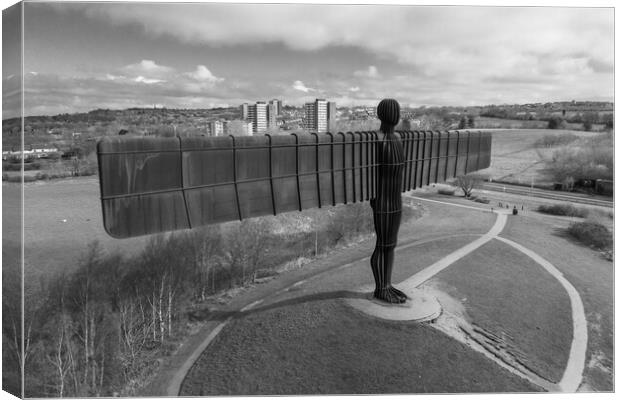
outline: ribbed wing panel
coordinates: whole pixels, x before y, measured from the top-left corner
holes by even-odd
[[[291,211],[368,200],[374,197],[376,186],[375,166],[377,144],[380,139],[378,132],[348,132],[320,134],[297,134],[282,136],[155,138],[108,137],[101,140],[98,145],[101,196],[105,229],[113,237],[124,238]],[[487,167],[490,163],[491,133],[464,132],[398,131],[402,143],[406,160],[403,182],[403,192]]]

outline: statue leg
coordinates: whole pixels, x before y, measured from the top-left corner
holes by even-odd
[[[407,297],[403,292],[395,288],[391,284],[391,278],[398,230],[400,225],[401,211],[395,212],[373,212],[377,241],[375,249],[371,258],[371,267],[376,285],[374,293],[374,297],[389,303],[402,303],[406,301]]]

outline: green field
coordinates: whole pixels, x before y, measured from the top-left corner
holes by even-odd
[[[98,177],[78,177],[46,181],[29,182],[24,185],[24,239],[26,287],[30,293],[35,293],[50,277],[60,273],[70,273],[78,267],[81,258],[86,252],[90,243],[98,242],[105,255],[119,253],[126,258],[139,254],[154,235],[122,239],[114,239],[104,231]],[[357,208],[343,205],[306,210],[301,213],[286,213],[276,216],[267,216],[263,218],[275,235],[282,235],[272,239],[278,241],[272,248],[280,247],[277,253],[271,253],[271,261],[276,264],[305,255],[310,248],[313,252],[316,245],[320,251],[333,245],[331,241],[336,233],[330,224],[335,221],[350,224],[358,220],[357,230],[363,228],[360,224],[367,223],[371,226],[370,209],[367,203]],[[4,217],[3,228],[3,252],[6,260],[18,258],[20,244],[20,216],[15,207],[20,201],[20,184],[4,182],[3,187]],[[238,222],[222,224],[222,233],[237,226]],[[403,218],[417,218],[415,209],[408,209]],[[352,230],[343,240],[364,232]],[[281,240],[285,237],[294,242],[282,247]],[[315,239],[314,231],[319,232]]]
[[[531,120],[509,119],[489,117],[481,117],[476,118],[476,128],[487,129],[546,129],[548,125],[548,121],[542,120]],[[583,123],[566,123],[565,128],[569,130],[583,130]],[[592,129],[594,131],[600,131],[604,129],[606,125],[600,124],[593,124]]]
[[[141,250],[146,242],[146,237],[119,240],[109,237],[103,228],[98,179],[89,177],[30,183],[24,185],[24,224],[25,282],[28,289],[35,290],[51,275],[61,272],[69,272],[74,270],[80,257],[86,250],[88,243],[98,240],[107,253],[118,251],[128,255],[134,254]],[[19,245],[19,214],[3,209],[3,246],[15,247]],[[3,183],[3,204],[16,204],[19,200],[19,184]]]
[[[493,179],[513,183],[529,185],[533,182],[536,185],[552,184],[553,180],[546,171],[545,161],[550,159],[556,147],[542,148],[535,146],[536,141],[549,134],[558,135],[572,134],[581,137],[589,137],[599,134],[593,132],[562,130],[532,129],[526,129],[512,130],[507,129],[503,130],[493,130],[491,165],[488,169],[482,170],[481,174],[487,175]]]

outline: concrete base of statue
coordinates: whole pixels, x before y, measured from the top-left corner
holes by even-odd
[[[349,298],[345,300],[350,306],[364,313],[374,317],[387,320],[424,322],[433,320],[439,317],[442,311],[442,307],[435,297],[423,290],[417,289],[413,289],[405,290],[404,293],[408,296],[408,300],[404,303],[396,304],[391,304],[377,299],[373,297],[374,286],[361,287],[358,291],[364,294],[364,297],[356,298]]]

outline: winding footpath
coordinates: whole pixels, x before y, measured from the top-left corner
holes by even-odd
[[[587,325],[583,303],[576,289],[553,264],[533,251],[513,241],[499,236],[504,228],[510,211],[501,209],[493,211],[497,216],[494,224],[488,232],[473,241],[449,254],[398,284],[400,288],[406,290],[418,287],[457,261],[494,239],[506,243],[530,258],[538,264],[558,281],[569,295],[573,325],[573,337],[566,367],[560,381],[555,387],[561,392],[576,392],[581,383],[586,359],[587,339]],[[177,371],[168,385],[166,396],[178,396],[184,379],[192,366],[213,340],[234,317],[230,316],[214,328]],[[411,199],[456,207],[471,209],[481,212],[489,212],[488,210],[476,207],[406,195]],[[280,290],[264,298],[253,302],[242,308],[241,312],[249,310],[261,304],[267,297],[276,296],[303,282],[299,281]],[[397,251],[405,249],[416,244],[416,242],[397,247]],[[349,263],[336,269],[346,268],[354,263]]]
[[[558,386],[561,392],[576,392],[581,382],[586,359],[587,339],[587,323],[583,303],[579,294],[575,288],[554,265],[533,251],[511,240],[499,236],[505,226],[510,210],[499,209],[494,211],[497,215],[496,222],[488,232],[479,238],[465,246],[453,252],[421,271],[412,276],[398,285],[406,290],[419,286],[458,260],[469,254],[493,239],[499,240],[511,246],[531,258],[556,279],[566,291],[570,300],[573,325],[573,337],[567,365]],[[407,197],[417,200],[473,209],[483,211],[479,208],[467,206],[412,196]]]

